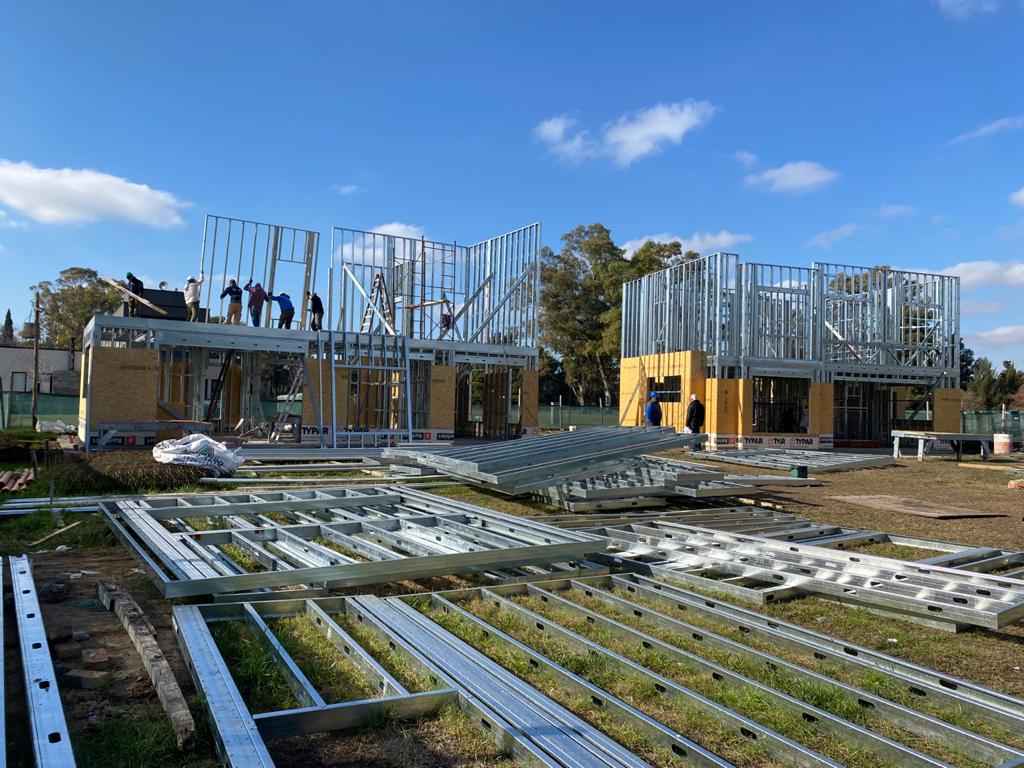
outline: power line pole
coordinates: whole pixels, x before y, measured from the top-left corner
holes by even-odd
[[[39,292],[35,292],[34,309],[34,329],[33,352],[33,380],[31,404],[31,420],[33,429],[37,429],[37,416],[39,384],[39,348],[40,326],[40,303]]]

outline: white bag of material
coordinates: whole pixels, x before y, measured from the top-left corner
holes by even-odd
[[[210,471],[216,476],[233,474],[243,461],[239,455],[239,449],[233,450],[221,443],[201,434],[193,434],[182,438],[163,441],[153,447],[153,457],[157,462],[199,467]]]
[[[66,424],[61,420],[51,422],[38,420],[36,430],[39,432],[47,432],[61,434],[71,434],[77,432],[76,428]]]

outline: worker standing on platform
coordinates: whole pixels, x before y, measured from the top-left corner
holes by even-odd
[[[646,422],[647,426],[660,427],[662,420],[662,411],[658,399],[658,392],[651,392],[649,401],[646,406],[645,413]]]
[[[198,280],[192,275],[188,276],[186,283],[183,289],[184,300],[187,308],[187,322],[198,322],[199,318],[199,310],[201,289],[200,286],[206,279],[202,270]]]
[[[282,291],[278,296],[269,296],[269,300],[278,302],[281,311],[277,327],[280,328],[290,329],[292,320],[294,315],[294,307],[287,293]]]
[[[310,330],[314,331],[318,331],[322,330],[322,321],[324,313],[324,309],[322,301],[315,291],[311,292],[307,291],[307,297],[310,301],[309,311],[312,315]]]
[[[128,317],[138,317],[138,311],[139,303],[137,297],[142,297],[144,289],[142,281],[136,277],[129,271],[126,276],[127,282],[127,290],[136,296],[128,295]]]
[[[697,434],[701,432],[704,423],[705,415],[705,408],[694,392],[691,396],[689,405],[686,412],[685,427],[684,431],[687,433]],[[700,450],[701,446],[698,444],[694,444],[694,451]]]
[[[225,323],[229,324],[240,325],[242,307],[242,289],[238,287],[237,283],[235,279],[230,279],[228,284],[221,293],[220,298],[222,299],[226,296],[230,297]]]
[[[250,314],[251,323],[253,327],[260,327],[262,309],[268,298],[268,294],[262,287],[261,283],[256,282],[254,286],[251,279],[244,287],[244,290],[249,293],[247,306]]]

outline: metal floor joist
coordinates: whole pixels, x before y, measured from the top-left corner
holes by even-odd
[[[466,482],[487,486],[511,495],[526,493],[638,466],[640,454],[684,447],[704,443],[706,435],[690,435],[678,433],[672,428],[645,428],[595,427],[589,429],[510,441],[476,445],[435,452],[419,452],[409,449],[386,449],[383,457],[410,457],[427,466]]]
[[[890,466],[896,463],[891,457],[878,455],[843,453],[814,450],[781,449],[768,448],[764,449],[735,449],[703,452],[701,459],[705,460],[787,471],[796,466],[804,466],[814,473],[818,473]]]
[[[65,718],[31,567],[27,555],[9,557],[14,607],[23,671],[35,764],[41,768],[74,768],[75,762],[69,732]]]
[[[840,766],[834,751],[840,742],[882,765],[941,767],[950,753],[980,765],[1009,766],[1024,758],[1024,751],[1012,745],[1024,728],[1024,700],[638,574],[562,578],[388,598],[370,596],[280,599],[174,607],[174,628],[194,681],[204,697],[222,761],[237,768],[273,765],[266,743],[274,739],[371,725],[385,710],[398,719],[430,717],[447,705],[456,705],[509,754],[527,764],[580,768],[648,765],[614,738],[625,733],[672,755],[686,766],[731,766],[702,741],[712,731],[679,732],[659,713],[687,709],[740,741],[756,742],[774,762],[798,766]],[[250,711],[210,628],[223,621],[241,622],[255,631],[295,697],[293,707],[266,713]],[[291,657],[275,633],[276,619],[301,616],[328,639],[377,693],[370,699],[330,702],[316,686],[310,671]],[[386,647],[429,683],[428,690],[412,691],[397,680],[375,654]],[[605,681],[628,679],[652,690],[652,697],[630,703],[618,697]],[[564,696],[554,701],[520,673],[526,669],[543,673]],[[732,709],[733,692],[745,692],[763,704],[751,711]],[[781,716],[802,723],[797,736],[785,735],[769,726]],[[380,641],[371,647],[356,640],[345,622]],[[867,690],[849,679],[878,679],[886,683]],[[666,661],[656,669],[644,665],[652,652]],[[599,664],[574,664],[571,657],[597,659]]]
[[[161,498],[101,503],[102,516],[167,597],[207,595],[304,585],[321,589],[467,573],[492,572],[511,568],[505,575],[512,578],[549,572],[533,566],[562,570],[578,568],[587,555],[606,549],[605,539],[586,533],[562,530],[405,487],[378,487]]]
[[[849,552],[840,553],[823,547],[677,524],[654,521],[598,531],[616,542],[622,551],[602,558],[611,564],[632,567],[691,582],[709,571],[726,575],[715,587],[727,587],[731,581],[751,580],[776,586],[791,595],[810,593],[874,609],[897,613],[949,630],[972,625],[996,629],[1024,618],[1024,581],[1015,579]]]

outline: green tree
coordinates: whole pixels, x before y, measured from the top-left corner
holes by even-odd
[[[1004,361],[1002,371],[997,374],[993,365],[987,358],[981,357],[975,362],[972,373],[972,379],[968,386],[968,391],[973,395],[982,410],[992,410],[1000,408],[1005,404],[1011,401],[1024,382],[1024,374],[1017,370],[1011,361]]]
[[[961,389],[966,390],[973,379],[974,375],[975,355],[972,349],[966,347],[962,339],[960,341],[960,354],[959,358],[960,364],[960,381]]]
[[[0,331],[0,344],[7,346],[11,346],[15,344],[15,336],[12,316],[9,308],[6,313],[2,328]]]
[[[562,237],[564,248],[557,254],[546,247],[542,253],[541,340],[561,360],[566,382],[580,405],[600,398],[608,405],[617,391],[621,327],[622,284],[685,258],[680,243],[645,242],[630,258],[614,243],[610,231],[599,223],[577,227]]]
[[[55,281],[43,281],[31,289],[40,293],[41,309],[42,340],[55,347],[68,347],[73,341],[78,344],[86,324],[96,314],[110,314],[122,303],[121,292],[101,280],[97,272],[91,269],[79,267],[71,267],[61,271]]]
[[[560,397],[570,401],[573,396],[572,390],[567,386],[564,368],[561,360],[552,355],[548,350],[542,347],[539,352],[538,366],[539,378],[539,401],[541,405],[559,402]]]

